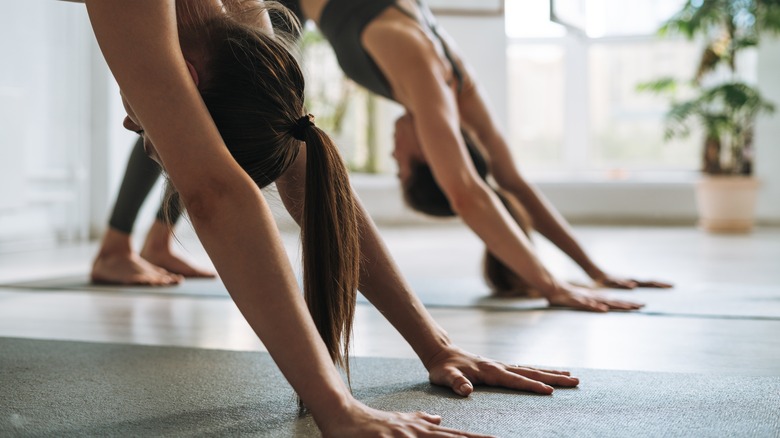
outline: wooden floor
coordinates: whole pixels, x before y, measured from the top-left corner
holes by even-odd
[[[780,320],[665,316],[620,313],[602,314],[568,311],[533,311],[517,312],[468,309],[430,309],[435,319],[448,331],[455,342],[473,352],[506,361],[550,366],[747,375],[780,376]],[[63,291],[33,291],[0,287],[0,336],[178,346],[239,350],[260,350],[264,349],[229,299],[136,295],[101,292]],[[780,229],[760,229],[748,236],[710,236],[692,228],[651,228],[579,227],[576,232],[595,259],[612,272],[676,282],[680,288],[713,285],[739,290],[756,286],[777,288],[780,300]],[[482,246],[467,230],[455,224],[438,227],[388,228],[382,232],[403,270],[409,276],[478,273]],[[0,255],[0,283],[83,273],[87,272],[95,248],[95,244]],[[356,314],[354,352],[358,356],[414,357],[413,352],[375,309],[360,304]],[[568,280],[584,280],[580,272],[548,244],[538,241],[539,252],[554,273]],[[203,251],[191,238],[183,238],[184,244],[193,257],[206,261]],[[285,236],[290,247],[295,248],[296,235]]]

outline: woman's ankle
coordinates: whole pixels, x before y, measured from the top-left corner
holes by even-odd
[[[171,253],[171,245],[173,232],[169,224],[167,224],[158,220],[155,220],[150,228],[144,243],[141,253],[146,254],[152,253],[157,254],[167,254]]]
[[[98,253],[98,257],[104,257],[113,255],[128,254],[132,254],[132,239],[130,234],[109,227],[103,237]]]

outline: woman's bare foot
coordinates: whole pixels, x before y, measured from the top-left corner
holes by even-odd
[[[188,278],[213,278],[217,275],[212,271],[196,267],[187,261],[173,253],[170,249],[160,250],[162,249],[150,249],[145,246],[141,253],[141,257],[152,264],[168,271],[182,276]]]
[[[140,254],[144,259],[154,265],[187,278],[214,278],[217,274],[212,271],[194,266],[192,263],[177,255],[173,252],[172,245],[172,235],[169,226],[159,221],[155,221],[149,231],[143,248]]]
[[[91,282],[98,284],[135,285],[154,286],[171,286],[179,284],[184,278],[180,275],[174,274],[156,266],[141,258],[138,254],[132,252],[121,254],[99,254],[94,263],[91,274]]]
[[[107,284],[159,286],[170,286],[178,284],[183,280],[181,276],[154,265],[145,260],[132,250],[130,235],[113,229],[109,229],[103,239],[100,251],[93,264],[91,275],[92,283]]]

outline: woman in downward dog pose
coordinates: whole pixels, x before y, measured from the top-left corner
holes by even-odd
[[[530,225],[570,256],[598,285],[628,289],[639,287],[672,287],[666,283],[618,277],[609,274],[594,263],[577,242],[565,221],[541,194],[521,176],[512,159],[508,145],[493,120],[473,75],[444,31],[436,25],[433,15],[420,0],[284,0],[284,4],[291,8],[299,17],[313,20],[330,43],[346,75],[371,91],[400,103],[407,111],[396,123],[396,144],[394,152],[405,199],[412,208],[427,214],[441,216],[458,215],[485,243],[488,253],[487,274],[489,282],[504,295],[523,294],[530,290],[546,298],[551,304],[592,311],[635,310],[642,306],[632,302],[610,299],[584,288],[554,279],[537,258],[527,237],[505,206],[509,205],[527,211]],[[504,204],[485,180],[489,170],[504,199]],[[481,175],[475,165],[481,155],[485,168]],[[468,146],[463,134],[473,137],[474,146]]]
[[[146,152],[164,167],[210,257],[238,307],[311,413],[325,436],[425,436],[429,437],[482,436],[440,426],[441,418],[425,413],[398,413],[373,410],[352,397],[333,363],[346,364],[357,287],[408,340],[428,371],[431,383],[446,386],[466,397],[478,383],[548,394],[554,390],[550,385],[577,386],[578,380],[565,373],[507,365],[470,354],[453,345],[443,330],[438,327],[404,281],[379,238],[376,230],[351,190],[345,168],[334,144],[303,109],[304,78],[294,57],[270,30],[264,6],[252,1],[85,0],[98,43],[122,91],[128,115],[124,123],[126,128],[143,134]],[[305,300],[301,295],[260,188],[275,181],[284,203],[303,230]]]

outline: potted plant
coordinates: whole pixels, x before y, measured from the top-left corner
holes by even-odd
[[[664,24],[658,32],[662,35],[677,33],[690,38],[703,38],[705,45],[693,79],[683,82],[670,77],[639,85],[639,89],[665,93],[671,95],[671,105],[666,115],[665,139],[690,135],[693,125],[703,130],[702,169],[704,176],[697,182],[696,191],[701,227],[710,232],[747,232],[752,229],[755,204],[759,183],[753,175],[753,138],[755,121],[759,115],[774,112],[773,104],[763,99],[758,90],[739,74],[740,56],[747,49],[756,47],[763,33],[780,33],[780,0],[688,0],[679,11]],[[680,98],[681,91],[686,98]]]

